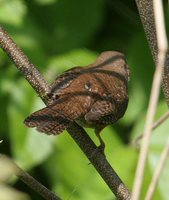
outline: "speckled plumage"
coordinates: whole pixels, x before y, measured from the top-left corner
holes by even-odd
[[[51,86],[51,90],[49,93],[50,101],[48,106],[32,114],[25,120],[25,124],[29,127],[36,127],[40,132],[44,132],[48,134],[59,134],[71,124],[74,121],[83,126],[87,126],[95,128],[96,133],[98,132],[106,126],[115,122],[124,115],[128,104],[128,88],[129,70],[123,54],[115,51],[105,51],[97,59],[95,63],[85,67],[75,67],[65,72],[57,78]]]

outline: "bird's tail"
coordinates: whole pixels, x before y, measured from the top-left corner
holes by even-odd
[[[38,131],[43,132],[47,134],[53,134],[55,135],[60,133],[68,127],[72,121],[68,119],[68,118],[63,115],[59,113],[58,113],[49,107],[46,107],[40,110],[35,112],[26,118],[24,122],[26,126],[31,127],[36,127]]]

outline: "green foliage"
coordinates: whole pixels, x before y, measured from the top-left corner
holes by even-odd
[[[0,200],[9,200],[13,199],[22,200],[29,200],[31,199],[27,195],[22,192],[20,192],[15,189],[11,187],[6,185],[11,179],[12,178],[15,171],[15,167],[11,164],[10,160],[8,159],[4,156],[0,155],[0,171],[4,173],[1,173],[0,176]]]
[[[139,17],[133,1],[120,0],[113,3],[109,0],[87,0],[83,1],[75,0],[34,0],[30,1],[26,0],[0,0],[0,23],[5,27],[12,37],[49,81],[52,82],[56,76],[65,70],[75,66],[83,66],[92,63],[100,52],[106,50],[116,50],[123,51],[126,55],[131,72],[131,79],[129,85],[129,97],[130,99],[128,109],[123,119],[119,120],[116,125],[110,126],[104,129],[102,135],[106,145],[106,155],[111,164],[131,190],[133,182],[138,156],[138,152],[131,144],[132,140],[142,133],[145,121],[145,117],[154,68],[151,55],[149,50],[141,24],[138,24]],[[49,136],[39,133],[33,129],[29,129],[24,126],[23,120],[31,113],[45,106],[23,77],[22,77],[6,55],[0,49],[0,140],[3,139],[3,143],[0,143],[1,153],[8,155],[17,161],[21,167],[30,171],[48,187],[50,188],[64,199],[79,199],[83,200],[88,199],[93,200],[98,199],[112,199],[112,193],[80,150],[67,133],[66,131],[58,136]],[[168,121],[155,130],[152,139],[142,196],[144,195],[152,176],[168,134]],[[169,164],[168,162],[161,177],[157,192],[156,192],[154,199],[168,200],[168,196],[166,196],[168,190],[169,174],[168,170]],[[9,182],[0,180],[0,199],[4,198],[1,191],[6,191],[17,192],[8,187]],[[157,120],[167,109],[164,99],[161,97],[156,118]],[[30,199],[28,196],[19,192],[18,196],[14,198],[14,192],[7,199]],[[19,187],[17,180],[10,182],[15,188],[23,191],[29,194],[23,185]],[[98,144],[98,141],[91,129],[86,129],[93,140]],[[32,199],[42,199],[34,193],[30,195]],[[12,172],[7,170],[7,174]]]

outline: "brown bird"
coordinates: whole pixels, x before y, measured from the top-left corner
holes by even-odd
[[[29,127],[36,127],[38,131],[48,134],[52,134],[57,135],[67,128],[71,123],[75,121],[82,126],[93,127],[97,136],[99,139],[102,147],[104,147],[104,143],[100,136],[100,131],[109,124],[113,123],[123,116],[127,108],[128,102],[128,88],[129,70],[123,54],[115,51],[107,51],[102,53],[97,59],[95,63],[85,67],[76,67],[64,72],[64,73],[57,78],[51,86],[51,90],[48,95],[50,99],[48,106],[34,113],[27,117],[24,123]]]

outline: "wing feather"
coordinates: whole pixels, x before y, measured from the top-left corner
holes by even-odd
[[[115,112],[116,112],[114,103],[113,103],[110,101],[103,100],[99,100],[95,102],[88,113],[85,116],[86,121],[90,122],[89,123],[107,124],[114,123],[112,122],[116,121]]]

